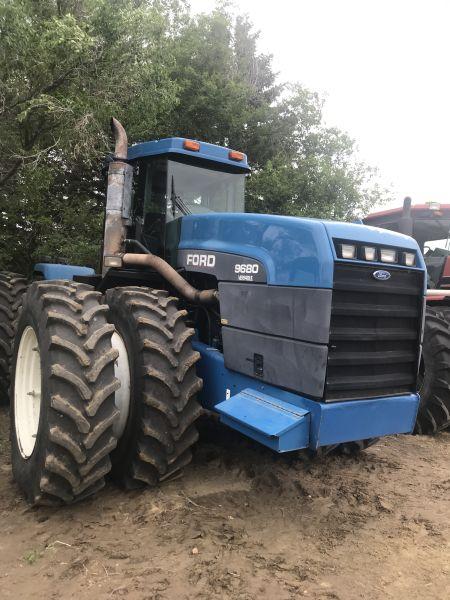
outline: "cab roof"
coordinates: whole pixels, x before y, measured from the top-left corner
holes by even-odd
[[[411,206],[411,212],[413,217],[420,218],[432,216],[437,213],[443,212],[447,215],[450,214],[450,204],[437,204],[433,206],[429,204],[417,204]],[[403,208],[402,206],[396,208],[369,214],[362,220],[372,225],[376,222],[394,221],[402,216]],[[442,216],[438,214],[437,216]]]
[[[128,148],[128,159],[132,161],[141,158],[162,155],[179,155],[229,166],[242,171],[250,171],[246,154],[232,151],[228,148],[204,142],[177,137],[173,137],[150,141],[136,144]],[[194,147],[199,148],[194,150],[188,147]],[[238,160],[232,157],[242,157]]]

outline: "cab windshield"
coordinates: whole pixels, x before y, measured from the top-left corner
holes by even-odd
[[[167,170],[167,220],[171,220],[186,214],[195,214],[215,212],[244,212],[244,200],[245,174],[229,172],[197,166],[169,160]]]
[[[162,256],[175,252],[181,222],[178,218],[190,214],[222,212],[244,212],[245,173],[240,173],[237,167],[233,172],[216,164],[211,168],[181,161],[169,160],[165,157],[140,160],[136,165],[136,176],[134,184],[133,217],[133,235],[153,253]]]

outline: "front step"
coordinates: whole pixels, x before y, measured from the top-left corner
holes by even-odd
[[[223,423],[278,452],[285,452],[305,448],[309,445],[310,414],[308,411],[250,388],[246,388],[230,398],[215,405],[214,409],[220,413],[220,419]]]

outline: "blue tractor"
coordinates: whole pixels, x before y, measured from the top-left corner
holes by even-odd
[[[190,461],[192,448],[198,437],[196,421],[205,409],[217,414],[223,423],[277,452],[339,448],[348,451],[362,449],[381,436],[413,431],[419,400],[416,389],[421,347],[426,271],[418,245],[411,237],[368,226],[244,212],[244,187],[249,168],[244,153],[180,137],[128,146],[124,128],[113,119],[116,147],[109,171],[101,272],[59,264],[36,264],[36,280],[24,292],[24,279],[5,272],[0,279],[1,306],[5,373],[11,384],[12,462],[14,477],[32,504],[55,504],[75,502],[100,490],[108,473],[127,488],[156,484],[182,469]]]

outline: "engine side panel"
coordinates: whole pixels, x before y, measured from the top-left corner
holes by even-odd
[[[322,397],[324,388],[328,351],[327,346],[314,344],[227,327],[222,327],[225,366],[230,369],[262,380],[275,386],[301,392],[306,395],[318,398]]]
[[[327,289],[299,288],[284,286],[250,285],[243,283],[229,283],[221,282],[219,286],[219,291],[221,315],[223,324],[236,328],[266,334],[321,344],[328,344],[329,334],[332,291]]]

